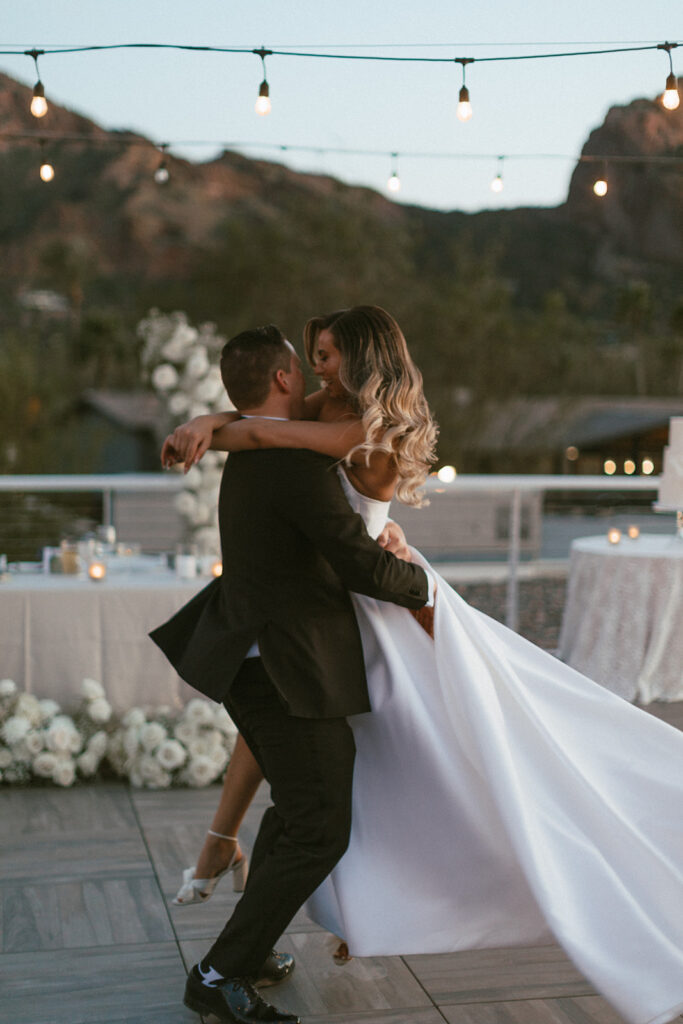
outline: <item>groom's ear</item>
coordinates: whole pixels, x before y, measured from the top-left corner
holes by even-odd
[[[282,369],[277,369],[274,375],[274,381],[280,391],[288,394],[291,390],[291,384],[288,378],[288,375],[286,371]]]

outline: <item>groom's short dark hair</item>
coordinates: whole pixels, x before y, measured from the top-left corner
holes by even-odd
[[[292,353],[281,330],[274,324],[242,331],[226,343],[222,350],[220,366],[223,383],[230,398],[238,410],[253,408],[262,404],[267,398],[273,376],[279,368],[289,372],[291,365]]]

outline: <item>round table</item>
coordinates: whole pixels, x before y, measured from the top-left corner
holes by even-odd
[[[676,536],[642,535],[634,540],[623,534],[619,544],[611,544],[605,536],[582,538],[572,543],[568,589],[560,638],[560,657],[569,665],[627,699],[648,703],[654,700],[683,700],[683,541]]]
[[[180,707],[198,693],[182,681],[147,634],[167,619],[209,581],[208,577],[182,581],[171,572],[160,567],[157,571],[121,572],[109,571],[105,580],[99,582],[62,575],[45,575],[39,572],[12,574],[0,584],[0,678],[11,678],[25,691],[57,700],[67,712],[79,703],[81,682],[85,676],[101,681],[116,712],[139,705]]]

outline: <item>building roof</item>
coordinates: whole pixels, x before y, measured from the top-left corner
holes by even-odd
[[[475,451],[488,452],[518,450],[544,452],[557,451],[572,445],[582,448],[643,434],[658,428],[665,428],[671,416],[683,416],[683,398],[580,397],[547,396],[547,397],[517,398],[485,404],[480,417],[474,417],[468,447]]]
[[[89,389],[83,392],[81,399],[84,404],[125,429],[135,431],[148,431],[154,435],[164,428],[164,411],[158,398],[153,393],[144,391],[124,391],[100,389]]]

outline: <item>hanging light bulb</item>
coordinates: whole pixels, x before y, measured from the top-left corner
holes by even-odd
[[[457,116],[460,121],[465,122],[472,118],[472,108],[469,99],[469,92],[466,86],[463,85],[459,92],[459,100],[457,110]]]
[[[468,121],[472,116],[472,109],[469,96],[469,91],[465,82],[465,71],[466,65],[473,62],[473,58],[456,58],[455,62],[461,64],[462,68],[463,78],[462,85],[459,92],[459,100],[457,110],[457,117],[462,122]]]
[[[166,184],[169,180],[170,174],[167,166],[166,157],[167,144],[162,144],[160,148],[162,155],[162,159],[159,165],[154,172],[154,180],[157,184],[162,185]]]
[[[38,119],[42,117],[48,112],[48,107],[44,92],[44,86],[39,80],[34,87],[33,91],[33,95],[30,107],[31,114]]]
[[[47,182],[52,181],[55,175],[54,168],[44,156],[44,148],[45,142],[41,138],[40,142],[41,158],[41,163],[39,173],[42,181]]]
[[[602,198],[607,194],[608,190],[607,169],[607,164],[603,160],[601,172],[596,178],[593,184],[593,190],[595,195]]]
[[[272,107],[269,95],[269,85],[267,81],[265,60],[266,56],[271,55],[272,51],[263,48],[252,51],[261,58],[263,67],[263,80],[260,85],[259,90],[259,94],[255,106],[256,113],[260,116],[267,116],[271,111]]]
[[[44,51],[34,50],[29,51],[25,51],[25,55],[32,57],[34,61],[37,79],[36,83],[33,89],[30,111],[33,116],[37,118],[42,118],[48,112],[48,105],[46,100],[44,87],[40,79],[40,74],[38,66],[38,57],[44,53]]]
[[[397,159],[397,153],[392,153],[392,161],[393,161],[391,174],[387,182],[387,189],[391,192],[396,193],[400,191],[401,187],[401,182],[398,174]]]
[[[677,79],[674,73],[667,75],[665,90],[663,94],[661,102],[664,107],[669,110],[674,110],[678,108],[680,104],[680,96],[679,96]]]
[[[490,187],[493,192],[498,193],[502,192],[504,186],[502,173],[503,167],[503,158],[501,155],[498,159],[498,172],[491,182]]]
[[[677,47],[678,43],[670,43],[666,42],[663,44],[658,44],[657,48],[665,50],[669,60],[670,72],[666,79],[665,90],[661,98],[661,102],[663,107],[668,110],[676,110],[680,104],[680,99],[677,79],[673,69],[673,65],[671,55],[671,50]]]
[[[259,94],[255,106],[256,113],[260,116],[267,116],[271,111],[272,107],[269,95],[269,87],[268,82],[264,79],[259,88]]]

